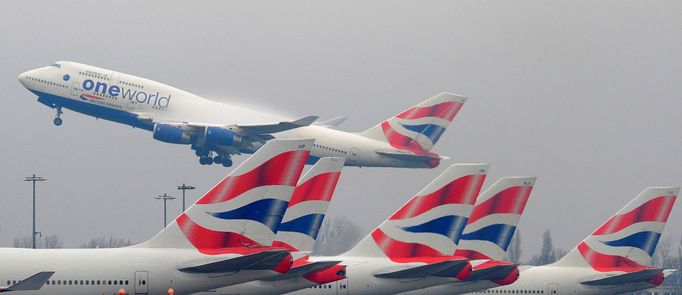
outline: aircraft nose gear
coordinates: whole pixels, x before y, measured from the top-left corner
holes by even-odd
[[[57,107],[56,109],[57,109],[56,117],[53,121],[54,125],[58,126],[62,125],[63,121],[60,117],[60,116],[63,112],[62,113],[61,107]]]

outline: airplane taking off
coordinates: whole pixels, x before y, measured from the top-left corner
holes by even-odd
[[[652,266],[652,257],[680,189],[679,187],[654,187],[646,189],[602,225],[561,259],[552,264],[540,266],[527,266],[521,270],[519,279],[513,284],[478,292],[493,294],[547,294],[552,295],[571,294],[588,295],[625,293],[659,286],[670,272]]]
[[[316,139],[311,152],[310,164],[322,157],[346,157],[346,166],[382,167],[435,168],[443,157],[431,151],[467,99],[459,95],[441,93],[358,134],[332,129],[344,119],[336,118],[318,125],[311,125],[318,117],[310,116],[296,120],[287,120],[248,109],[209,100],[179,89],[154,81],[119,72],[73,62],[61,61],[48,66],[22,73],[18,78],[22,85],[38,96],[38,102],[56,110],[55,126],[61,125],[63,109],[68,109],[91,116],[151,131],[154,139],[168,143],[190,145],[203,165],[217,163],[227,167],[232,165],[231,154],[253,153],[267,141],[274,138],[305,138]],[[253,122],[273,122],[259,124]]]
[[[146,294],[155,295],[168,294],[171,288],[178,294],[187,294],[277,276],[292,269],[292,256],[289,249],[271,246],[275,238],[275,231],[279,226],[309,154],[312,140],[271,140],[234,170],[219,183],[153,238],[141,244],[123,248],[101,249],[24,249],[6,248],[0,249],[0,260],[4,266],[0,268],[0,283],[7,282],[9,286],[0,291],[31,295],[71,295],[116,294],[120,288],[130,294]],[[15,282],[28,277],[25,284]]]
[[[339,256],[328,256],[310,257],[311,261],[321,261],[337,260],[346,266],[346,279],[333,284],[318,286],[289,293],[298,295],[317,294],[393,294],[466,279],[471,272],[471,266],[465,258],[453,255],[467,220],[485,179],[489,164],[457,164],[451,166],[349,251]]]

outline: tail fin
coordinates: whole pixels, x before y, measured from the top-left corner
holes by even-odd
[[[284,215],[282,222],[278,228],[273,246],[282,247],[295,251],[312,251],[318,234],[344,165],[345,158],[333,157],[321,158],[300,180],[294,191],[292,198]]]
[[[673,206],[680,188],[676,187],[660,187],[646,189],[608,220],[570,252],[555,264],[562,266],[574,266],[591,267],[598,272],[621,271],[631,272],[644,269],[652,263],[652,256]]]
[[[271,140],[245,161],[164,229],[149,241],[140,245],[140,247],[162,248],[195,248],[204,254],[221,254],[224,248],[258,246],[270,246],[274,239],[276,229],[278,228],[309,154],[313,140]]]
[[[465,97],[454,94],[443,92],[401,113],[386,120],[375,126],[360,133],[362,136],[389,143],[395,149],[411,151],[417,153],[424,153],[430,151],[454,118],[466,100]]]
[[[466,226],[459,247],[454,255],[475,259],[489,259],[502,261],[504,257],[529,198],[535,182],[536,177],[505,177],[496,182],[484,192],[479,197]]]
[[[486,175],[490,164],[456,164],[451,166],[384,222],[346,254],[356,256],[387,257],[396,262],[420,261],[426,257],[435,257],[450,256],[454,253],[463,229],[470,214]]]

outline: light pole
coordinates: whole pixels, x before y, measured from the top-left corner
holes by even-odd
[[[32,213],[33,218],[32,227],[32,248],[35,249],[36,247],[36,233],[37,235],[36,228],[36,182],[39,181],[45,181],[48,179],[33,174],[32,176],[26,177],[25,177],[24,181],[31,181],[32,183],[32,189],[33,195],[32,193],[33,199],[32,203],[33,205],[33,215]]]
[[[178,191],[179,190],[182,190],[182,211],[183,213],[186,209],[185,202],[185,191],[188,190],[193,190],[196,188],[192,186],[188,186],[183,183],[182,186],[177,186]]]
[[[171,200],[176,198],[172,196],[170,196],[164,193],[163,195],[155,197],[155,199],[158,199],[163,200],[163,209],[164,213],[163,216],[164,220],[163,223],[163,227],[165,228],[167,224],[167,220],[166,211],[167,206],[166,204],[167,200]]]

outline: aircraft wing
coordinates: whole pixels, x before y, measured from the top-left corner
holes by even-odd
[[[28,278],[10,286],[9,287],[0,289],[0,292],[19,291],[31,291],[40,290],[51,277],[55,272],[40,272]]]
[[[672,274],[680,270],[678,269],[665,269],[663,270],[664,276],[664,278],[666,278]]]
[[[178,266],[179,271],[190,273],[224,273],[235,272],[243,270],[269,270],[274,269],[284,261],[290,254],[288,250],[267,250],[261,252],[230,258],[218,260],[206,261],[205,260],[192,262]]]
[[[147,114],[138,114],[138,120],[149,123],[150,125],[159,124],[169,125],[180,128],[189,133],[197,133],[204,132],[204,129],[208,127],[216,127],[226,129],[243,136],[252,136],[268,134],[281,132],[310,125],[318,119],[318,116],[308,116],[297,120],[289,121],[283,121],[271,123],[257,124],[242,124],[228,125],[199,122],[186,122],[162,120],[155,119],[153,115]]]
[[[579,282],[584,285],[594,285],[598,286],[603,285],[612,285],[628,283],[637,282],[645,282],[659,276],[663,273],[663,269],[655,268],[638,271],[625,273],[621,274],[613,275],[608,275],[604,277],[592,277],[584,279]]]
[[[467,265],[467,259],[453,259],[419,266],[381,272],[374,274],[374,276],[380,278],[403,279],[423,278],[429,276],[445,276],[446,274],[450,274],[453,269],[458,268],[460,270]],[[457,274],[450,276],[453,277]]]
[[[317,261],[319,262],[314,262],[299,266],[293,267],[286,273],[275,277],[264,279],[265,280],[274,281],[285,280],[297,277],[302,277],[308,274],[324,269],[334,266],[342,262],[340,261]]]

